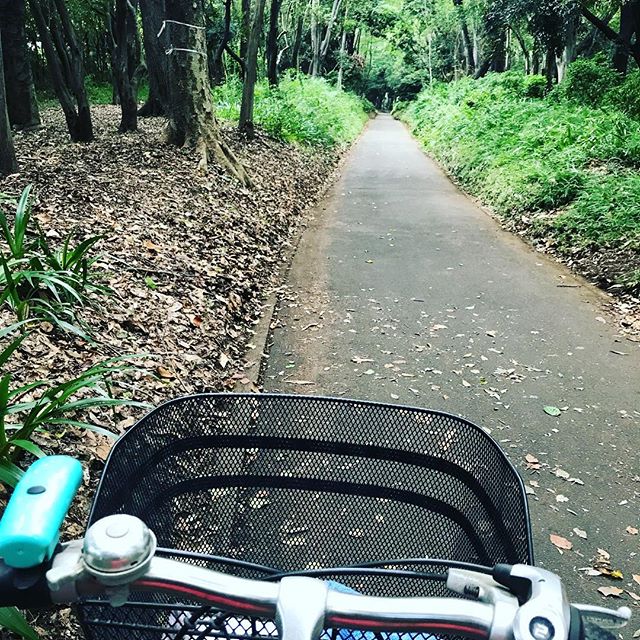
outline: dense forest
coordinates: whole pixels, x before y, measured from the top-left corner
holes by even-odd
[[[136,130],[138,117],[166,115],[170,117],[169,139],[177,144],[196,143],[213,116],[209,88],[238,77],[243,85],[239,128],[251,135],[256,82],[264,78],[273,87],[289,69],[327,78],[330,82],[365,96],[379,108],[390,108],[396,99],[409,100],[428,84],[513,70],[546,77],[547,88],[564,80],[569,65],[577,59],[594,59],[621,75],[638,68],[640,61],[640,5],[637,1],[579,2],[572,0],[390,0],[382,3],[369,0],[250,0],[198,1],[193,4],[167,0],[2,0],[0,13],[5,91],[0,92],[0,112],[7,112],[9,126],[20,129],[36,127],[40,122],[38,99],[55,95],[63,110],[72,140],[89,141],[93,136],[90,95],[92,86],[111,86],[113,102],[121,105],[120,131]],[[10,128],[3,116],[1,166],[5,173],[13,168]],[[239,172],[237,163],[207,135],[210,149],[231,171]],[[139,91],[144,91],[144,104],[138,105]]]

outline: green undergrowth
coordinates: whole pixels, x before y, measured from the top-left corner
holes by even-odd
[[[634,89],[640,78],[635,72],[624,81],[620,77],[597,99],[576,73],[567,86],[562,86],[545,96],[544,79],[511,73],[490,75],[481,80],[466,79],[424,90],[415,101],[400,111],[422,143],[467,190],[491,206],[501,216],[522,225],[522,220],[533,220],[532,233],[549,239],[560,253],[621,247],[640,247],[640,121],[634,118],[636,106]]]
[[[360,133],[368,117],[367,110],[371,107],[355,95],[340,90],[322,79],[286,74],[277,87],[271,89],[265,80],[256,85],[254,122],[269,134],[284,141],[316,145],[331,146],[352,142]],[[235,121],[239,120],[242,86],[238,80],[230,79],[227,83],[214,89],[217,116],[224,120]]]

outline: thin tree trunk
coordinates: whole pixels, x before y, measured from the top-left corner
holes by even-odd
[[[4,43],[3,56],[0,61],[4,61],[4,79],[6,90],[7,109],[10,123],[18,129],[27,129],[37,127],[40,123],[40,118],[36,98],[29,56],[25,26],[25,7],[24,0],[0,0],[0,31]]]
[[[267,61],[267,77],[270,85],[275,87],[278,83],[278,67],[277,63],[278,59],[278,24],[282,0],[271,0],[269,26],[266,49]]]
[[[343,85],[344,66],[344,62],[346,47],[346,30],[343,29],[341,43],[339,58],[339,68],[337,81],[337,85],[338,89],[342,89]]]
[[[2,63],[2,36],[0,33],[0,175],[5,175],[13,173],[17,171],[17,164],[8,115],[4,77],[4,66]]]
[[[232,0],[225,0],[224,30],[219,42],[216,47],[213,57],[212,72],[214,85],[221,84],[224,80],[223,54],[231,38],[231,20]]]
[[[298,17],[297,22],[296,29],[293,47],[291,59],[291,64],[292,68],[299,70],[299,56],[302,43],[303,30],[304,24],[304,17],[302,14]]]
[[[333,0],[332,10],[328,21],[325,33],[320,49],[320,64],[322,65],[328,53],[330,45],[334,25],[335,25],[340,9],[343,0]]]
[[[510,25],[509,27],[512,33],[516,39],[521,49],[524,61],[525,74],[530,74],[532,71],[531,55],[526,46],[526,44],[521,34],[517,29]]]
[[[47,61],[55,92],[62,106],[71,138],[75,141],[92,141],[93,132],[89,105],[84,84],[84,71],[77,42],[63,0],[55,0],[56,12],[52,10],[49,15],[49,24],[45,19],[41,4],[42,0],[29,0],[30,7]]]
[[[246,71],[245,76],[240,114],[240,118],[238,127],[241,133],[245,134],[249,138],[254,137],[254,125],[253,121],[254,109],[255,87],[257,79],[257,65],[258,51],[263,29],[264,12],[266,0],[256,0],[254,17],[250,36],[247,47],[247,52],[245,60]]]
[[[169,51],[170,93],[170,118],[167,129],[167,138],[170,143],[192,149],[199,155],[199,170],[207,171],[211,153],[223,167],[247,186],[252,186],[252,182],[245,169],[232,151],[221,139],[212,101],[207,62],[203,1],[166,0],[166,22],[169,32],[168,37],[171,47]]]
[[[473,42],[470,36],[467,23],[466,16],[463,4],[463,0],[452,0],[457,12],[463,37],[463,43],[467,73],[470,75],[474,74],[475,68],[475,62],[473,48]]]
[[[121,107],[121,121],[119,129],[121,133],[137,130],[137,87],[134,79],[137,66],[135,62],[135,52],[137,35],[135,6],[128,0],[115,0],[114,31],[115,44],[113,56],[113,71]]]
[[[311,71],[310,75],[314,77],[318,76],[320,72],[321,31],[322,27],[319,21],[319,12],[320,4],[319,0],[312,0],[311,5],[311,28],[310,26],[312,62],[311,63]]]
[[[168,111],[168,68],[165,51],[168,47],[165,30],[161,30],[165,16],[165,0],[139,0],[142,23],[143,38],[146,64],[149,86],[149,92],[148,99],[138,112],[139,116],[159,116],[166,115]]]
[[[241,77],[245,77],[246,73],[246,69],[244,61],[238,56],[236,52],[235,53],[228,44],[225,48],[225,52],[237,63],[240,69]]]
[[[244,61],[246,61],[247,49],[251,33],[251,0],[241,0],[241,11],[242,15],[241,34],[239,57]],[[245,72],[243,66],[243,75]]]

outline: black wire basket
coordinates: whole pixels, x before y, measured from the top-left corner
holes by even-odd
[[[485,431],[461,418],[425,409],[313,396],[242,394],[207,394],[181,398],[162,405],[143,418],[118,441],[111,452],[93,504],[90,523],[117,512],[141,517],[157,536],[161,554],[244,577],[271,579],[277,574],[300,571],[323,576],[364,594],[387,596],[451,596],[441,579],[447,566],[440,562],[414,559],[447,559],[491,566],[499,562],[532,564],[533,556],[528,509],[522,480],[501,449]],[[241,618],[164,594],[132,593],[128,605],[115,609],[99,599],[84,602],[79,612],[87,640],[188,640],[278,638],[271,620]],[[366,634],[327,629],[322,640],[422,637]],[[368,564],[387,570],[326,571],[322,569]]]

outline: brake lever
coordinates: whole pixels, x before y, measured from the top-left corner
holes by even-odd
[[[632,614],[631,609],[625,606],[620,607],[616,610],[608,609],[604,607],[582,604],[574,604],[573,606],[578,610],[584,619],[589,620],[604,628],[616,629],[624,627],[630,619]]]

